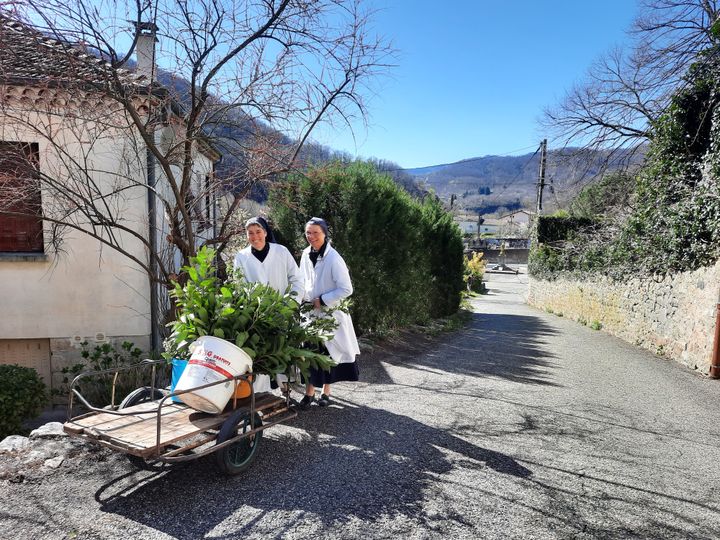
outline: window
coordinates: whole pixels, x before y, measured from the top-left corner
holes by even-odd
[[[39,152],[38,143],[0,142],[0,252],[43,252],[43,239],[40,191],[38,173]]]
[[[205,176],[205,183],[204,187],[205,193],[205,217],[208,223],[211,219],[211,178],[209,174]]]

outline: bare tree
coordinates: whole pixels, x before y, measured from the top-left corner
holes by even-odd
[[[634,152],[652,137],[651,127],[668,105],[672,94],[685,83],[684,79],[691,64],[700,60],[700,53],[716,54],[719,38],[718,17],[720,10],[717,0],[643,0],[629,34],[632,41],[627,49],[616,48],[602,57],[590,67],[584,80],[570,89],[560,103],[545,110],[541,123],[554,134],[555,147],[582,147],[607,152],[607,162],[630,162]]]
[[[256,185],[302,165],[302,148],[321,121],[349,127],[352,120],[366,115],[364,97],[374,76],[383,72],[392,53],[387,45],[368,31],[369,14],[358,0],[141,0],[122,2],[99,0],[32,0],[10,4],[12,11],[2,8],[0,43],[0,79],[5,133],[14,128],[18,140],[41,140],[51,166],[38,171],[48,245],[60,250],[66,233],[87,234],[108,248],[124,254],[158,283],[168,284],[179,264],[186,264],[202,245],[212,245],[221,251],[238,231],[230,217],[246,193]],[[149,72],[134,71],[131,62],[145,33],[156,46]],[[158,206],[158,221],[131,213],[131,202],[149,189]],[[211,217],[209,208],[220,193],[229,199],[226,214]],[[206,167],[222,155],[219,172]],[[7,204],[0,212],[19,214]],[[36,64],[38,55],[48,60]]]

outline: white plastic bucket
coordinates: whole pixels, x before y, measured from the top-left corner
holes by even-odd
[[[214,382],[244,374],[252,371],[252,359],[241,349],[228,341],[211,336],[201,336],[190,347],[192,355],[176,386],[175,391],[187,390]],[[228,382],[180,395],[183,402],[195,409],[204,412],[215,414],[222,412],[233,394],[235,387],[235,381]]]

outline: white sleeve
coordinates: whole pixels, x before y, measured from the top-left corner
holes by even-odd
[[[235,256],[233,260],[233,270],[234,270],[240,269],[244,275],[245,271],[242,265],[242,256],[241,251],[238,251]]]
[[[332,307],[345,298],[349,297],[353,293],[353,289],[347,266],[340,255],[337,254],[330,269],[332,278],[335,288],[323,293],[321,296],[325,305]]]
[[[300,268],[301,278],[303,281],[303,300],[308,302],[313,299],[309,297],[312,293],[312,289],[311,285],[312,281],[312,272],[314,272],[307,251],[303,251],[300,263]]]
[[[294,298],[298,303],[302,302],[304,294],[304,282],[303,277],[297,264],[288,249],[284,249],[285,253],[285,262],[288,282],[291,288],[291,292],[294,293]]]

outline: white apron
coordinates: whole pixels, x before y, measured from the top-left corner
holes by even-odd
[[[352,294],[353,290],[347,266],[338,252],[332,248],[329,240],[323,256],[319,256],[314,267],[309,257],[310,246],[303,251],[300,264],[300,270],[304,279],[305,301],[311,302],[316,298],[321,298],[326,306],[333,307]],[[333,336],[325,345],[332,359],[337,363],[352,363],[360,352],[353,324],[350,315],[337,309],[333,314],[338,324]]]

